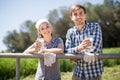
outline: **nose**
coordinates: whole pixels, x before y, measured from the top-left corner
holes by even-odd
[[[48,30],[48,28],[46,28],[45,27],[44,32],[47,32]]]
[[[80,14],[78,14],[77,17],[80,18],[84,16],[84,14],[82,13]]]
[[[81,18],[83,16],[81,15],[77,15],[77,18]]]

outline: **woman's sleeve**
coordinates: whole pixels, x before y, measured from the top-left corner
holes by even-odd
[[[64,44],[62,39],[61,38],[57,38],[59,39],[58,44],[58,48],[64,48]]]

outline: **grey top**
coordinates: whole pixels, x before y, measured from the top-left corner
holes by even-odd
[[[40,59],[38,63],[38,66],[35,78],[35,80],[61,80],[60,69],[59,62],[56,58],[56,62],[54,64],[53,63],[51,67],[48,67],[44,65],[44,60],[42,59]],[[45,46],[47,49],[52,48],[58,48],[58,45],[63,45],[63,40],[60,38],[52,38],[51,42],[47,44],[46,42],[45,45]]]

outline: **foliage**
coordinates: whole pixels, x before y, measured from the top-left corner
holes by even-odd
[[[98,22],[99,22],[102,29],[103,35],[103,43],[104,47],[115,47],[120,46],[120,37],[118,37],[120,33],[120,1],[116,0],[117,1],[109,0],[104,0],[104,4],[102,5],[98,5],[93,9],[97,12],[95,13],[98,14]]]
[[[14,78],[15,76],[15,66],[16,62],[15,64],[15,59],[7,58],[0,58],[0,80],[5,80],[10,78]],[[21,61],[20,66],[20,73],[22,77],[25,77],[31,74],[35,74],[36,72],[37,67],[38,63],[38,59],[30,59],[27,58],[19,60]],[[74,63],[71,63],[69,59],[60,59],[60,68],[61,72],[69,72],[73,71],[73,67]],[[112,67],[110,66],[114,67],[116,65],[120,65],[120,60],[117,60],[113,59],[115,60],[111,59],[113,60],[108,59],[104,59],[106,60],[103,60],[104,67]],[[105,49],[107,48],[103,49],[103,52],[106,53],[111,53],[109,52],[114,53],[120,53],[120,48],[113,48],[107,49],[109,48]]]
[[[6,58],[0,58],[0,77],[1,75],[0,80],[5,80],[11,78],[15,78],[15,75],[16,71],[15,73],[16,66],[15,68],[16,64],[15,66],[16,62],[15,64],[15,59],[8,58],[10,59]],[[20,75],[23,77],[25,77],[31,74],[35,74],[36,72],[37,67],[38,63],[38,59],[30,59],[24,58],[26,59],[21,59],[20,62]],[[73,67],[73,64],[68,61],[70,60],[61,59],[60,62],[60,66],[61,72],[63,72],[72,71]]]
[[[38,63],[38,59],[28,59],[26,58],[21,60],[21,64],[20,69],[21,67],[20,74],[22,74],[23,77],[24,75],[24,77],[28,75],[36,73],[36,71]]]
[[[0,58],[0,80],[6,80],[10,78],[15,78],[15,75],[16,71],[15,73],[16,68],[15,65],[16,67],[15,63],[16,65],[15,60],[15,59],[8,58],[10,59],[6,58]],[[21,59],[20,68],[20,75],[24,77],[29,76],[27,75],[34,74],[36,72],[37,66],[37,59],[29,59],[25,58],[27,59]]]
[[[120,1],[118,0],[104,0],[104,3],[100,5],[93,5],[90,3],[85,3],[84,6],[86,7],[87,13],[87,21],[90,22],[98,22],[100,25],[102,30],[103,36],[103,47],[116,47],[120,46],[120,37],[118,37],[120,33]],[[5,37],[3,41],[6,46],[7,46],[8,50],[8,51],[13,52],[22,52],[35,41],[35,40],[37,36],[36,34],[37,34],[35,27],[34,28],[35,23],[29,20],[27,21],[26,21],[20,26],[21,28],[19,32],[18,32],[15,30],[12,32],[9,31],[7,36]],[[54,34],[52,34],[56,37],[61,37],[65,43],[66,37],[67,30],[75,25],[73,23],[70,19],[69,12],[69,8],[65,7],[61,7],[57,9],[55,9],[50,11],[47,17],[48,17],[48,19],[51,23],[53,26]]]
[[[25,24],[24,22],[22,26],[21,24],[21,27],[20,32],[18,32],[15,30],[12,32],[9,31],[7,36],[5,37],[3,41],[7,47],[8,49],[8,51],[16,53],[14,52],[22,52],[29,46],[30,46],[35,39],[36,35],[36,31],[33,24],[35,24],[30,21],[26,21]]]
[[[120,65],[120,60],[118,59],[113,59],[115,60],[111,59],[104,59],[103,62],[104,66],[111,67],[111,66]],[[115,47],[117,48],[104,48],[103,51],[104,54],[120,54],[120,48],[118,47],[119,48]]]
[[[63,72],[72,71],[73,69],[73,63],[71,61],[71,64],[69,58],[68,60],[64,59],[63,59],[61,60],[60,61],[60,68],[61,72]]]
[[[13,78],[15,74],[15,60],[13,59],[7,59],[3,58],[5,59],[0,58],[0,80],[4,80],[8,79],[12,77]]]
[[[112,1],[114,0],[104,0],[104,3],[101,5],[93,5],[90,3],[86,3],[84,6],[86,7],[87,13],[87,21],[90,22],[98,22],[100,24],[103,34],[103,47],[116,47],[120,46],[120,37],[116,37],[119,36],[120,32],[120,1],[118,0]],[[60,9],[56,10],[56,9],[52,11],[48,14],[48,18],[55,27],[54,26],[55,31],[55,35],[58,37],[62,37],[65,43],[65,36],[67,31],[70,27],[74,26],[71,20],[70,21],[69,13],[69,9],[65,7],[61,7]]]
[[[54,36],[59,37],[61,37],[65,43],[66,36],[65,36],[67,32],[68,29],[74,25],[72,24],[69,16],[69,12],[67,8],[68,7],[62,7],[57,10],[56,9],[52,11],[48,14],[48,18],[50,22],[53,26],[54,30]]]

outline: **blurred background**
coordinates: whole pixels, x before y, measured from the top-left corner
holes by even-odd
[[[0,29],[1,27],[0,36],[0,51],[3,52],[23,52],[27,47],[33,43],[36,37],[36,30],[34,26],[35,22],[40,18],[47,18],[51,22],[54,27],[54,36],[63,38],[64,42],[65,40],[65,36],[68,29],[73,26],[73,24],[70,19],[69,16],[69,11],[68,11],[70,6],[77,3],[77,4],[81,4],[85,6],[87,10],[87,21],[92,22],[98,22],[100,25],[102,29],[103,35],[103,46],[104,48],[115,47],[119,47],[120,45],[120,36],[119,38],[120,30],[120,0],[96,0],[98,1],[92,0],[66,0],[66,2],[64,2],[64,0],[57,1],[55,0],[49,1],[51,0],[42,0],[44,1],[38,0],[1,0],[0,3]]]
[[[0,52],[1,54],[8,53],[15,53],[22,52],[29,46],[34,42],[37,36],[37,32],[35,26],[35,22],[40,18],[46,18],[50,21],[54,28],[54,34],[52,34],[56,37],[60,37],[65,41],[66,34],[67,30],[73,26],[73,24],[69,16],[69,9],[71,5],[76,4],[80,4],[84,5],[87,11],[87,21],[90,22],[98,22],[101,27],[103,36],[103,52],[104,54],[109,53],[116,54],[116,53],[120,54],[120,35],[119,37],[120,31],[120,0],[0,0],[0,48]],[[104,61],[103,59],[104,67],[104,72],[102,76],[102,80],[120,80],[120,60],[118,59],[110,60],[112,59],[105,59]],[[15,67],[16,63],[15,62],[15,58],[0,58],[0,80],[15,80]],[[36,72],[38,59],[32,59],[22,58],[21,61],[20,70],[21,68],[20,73],[21,75],[20,80],[34,80],[34,77]],[[60,63],[61,75],[62,80],[71,80],[71,79],[73,68],[74,63],[69,63],[71,62],[67,59],[60,59]]]

